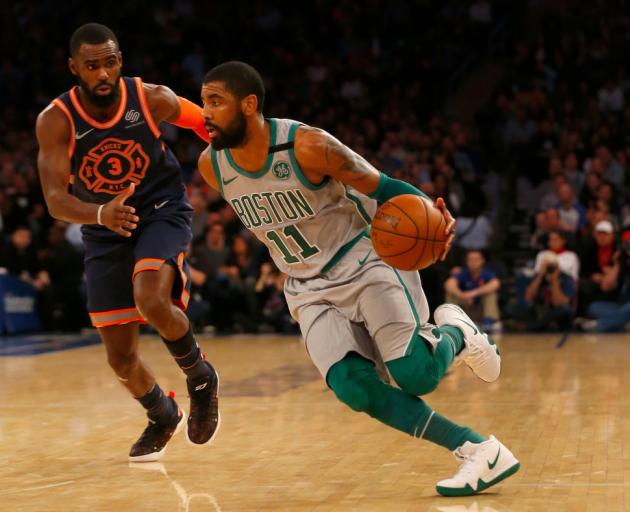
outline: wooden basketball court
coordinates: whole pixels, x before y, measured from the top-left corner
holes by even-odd
[[[504,336],[500,343],[504,356],[503,376],[494,384],[481,383],[465,366],[454,369],[427,401],[438,411],[485,434],[495,434],[521,459],[521,471],[489,492],[472,498],[441,498],[434,492],[435,482],[453,474],[458,464],[448,451],[390,429],[341,405],[326,388],[297,338],[202,338],[201,345],[221,374],[221,429],[213,445],[201,448],[188,445],[182,433],[174,437],[161,463],[128,464],[127,451],[146,425],[143,411],[127,394],[107,365],[101,345],[37,355],[0,357],[0,511],[60,511],[440,511],[447,512],[586,511],[630,511],[630,413],[630,336],[573,336],[560,348],[556,348],[557,336]],[[184,378],[156,337],[145,337],[142,352],[166,390],[174,389],[181,404],[188,408]]]

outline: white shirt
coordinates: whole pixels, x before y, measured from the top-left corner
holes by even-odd
[[[572,277],[575,281],[578,279],[580,264],[577,254],[572,251],[566,250],[560,254],[556,254],[560,271],[565,273]],[[535,262],[535,268],[536,272],[539,272],[546,255],[546,254],[552,251],[544,250],[537,254]]]

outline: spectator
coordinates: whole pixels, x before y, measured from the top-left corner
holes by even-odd
[[[547,252],[538,271],[525,289],[523,296],[519,297],[519,304],[512,304],[508,311],[511,319],[505,323],[515,329],[525,329],[529,331],[564,331],[570,328],[574,314],[573,305],[576,295],[576,288],[574,280],[567,274],[561,272],[556,255],[552,252]]]
[[[615,237],[613,225],[609,220],[602,220],[595,227],[593,238],[590,239],[580,255],[582,269],[580,283],[580,287],[581,303],[585,304],[594,301],[607,301],[613,299],[611,290],[602,288],[602,283],[605,277],[611,270],[613,263],[613,256],[615,252]]]
[[[261,267],[260,275],[255,286],[259,307],[261,324],[259,328],[260,332],[267,332],[271,330],[282,333],[289,334],[294,334],[300,331],[295,321],[290,316],[284,295],[284,283],[287,277],[279,271],[271,262],[265,262]]]
[[[566,234],[559,230],[551,230],[548,235],[547,250],[542,251],[537,254],[534,267],[536,272],[540,273],[549,253],[553,253],[556,256],[560,271],[570,276],[576,282],[578,281],[580,264],[577,254],[572,251],[566,249],[567,241]]]
[[[500,315],[498,305],[498,291],[500,287],[500,282],[495,273],[485,266],[485,257],[481,251],[472,249],[468,251],[465,258],[465,267],[453,275],[445,282],[446,300],[461,306],[474,321],[483,324],[484,328],[493,332],[501,331]]]
[[[569,184],[565,182],[559,185],[557,194],[558,198],[557,208],[560,219],[560,228],[564,231],[574,234],[585,227],[586,221],[586,210],[581,204],[576,201],[573,190]]]
[[[615,253],[610,271],[605,274],[602,280],[601,286],[603,290],[615,291],[613,300],[592,302],[588,307],[588,315],[594,319],[583,323],[580,325],[585,331],[606,332],[619,332],[627,329],[630,325],[630,230],[625,230],[622,236],[621,249]]]

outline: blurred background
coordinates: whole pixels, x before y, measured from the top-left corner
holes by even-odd
[[[5,51],[0,58],[0,251],[1,332],[77,331],[90,325],[85,308],[80,227],[53,220],[46,211],[36,165],[35,117],[52,99],[75,84],[67,66],[69,37],[76,27],[91,20],[106,24],[117,34],[124,59],[123,74],[170,86],[176,93],[198,103],[203,74],[217,63],[234,59],[246,61],[261,71],[267,87],[266,116],[292,118],[327,130],[387,174],[414,184],[433,198],[443,197],[459,223],[456,243],[447,260],[420,272],[432,309],[446,299],[459,302],[490,331],[622,331],[630,324],[630,217],[630,106],[624,101],[630,87],[630,6],[623,0],[590,1],[430,0],[268,2],[131,1],[116,3],[43,2],[15,2],[3,9],[0,36]],[[192,133],[164,124],[164,138],[181,161],[194,213],[194,240],[188,256],[194,285],[189,314],[198,333],[298,333],[281,294],[284,278],[270,262],[264,247],[251,236],[219,195],[204,184],[195,165],[203,144]]]

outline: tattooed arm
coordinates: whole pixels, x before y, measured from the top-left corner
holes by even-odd
[[[404,181],[392,179],[381,173],[362,157],[343,144],[331,135],[320,129],[305,126],[299,128],[296,133],[294,149],[296,158],[307,180],[314,184],[319,184],[328,176],[348,185],[362,193],[383,202],[401,194],[412,194],[427,197],[424,193]],[[444,259],[449,251],[454,239],[455,220],[447,208],[443,198],[438,198],[434,204],[442,213],[445,219],[445,234],[447,238],[444,251],[439,259]]]
[[[379,185],[380,172],[362,157],[343,144],[333,136],[322,130],[315,128],[304,126],[297,129],[294,149],[296,158],[306,178],[313,184],[320,184],[326,176],[336,179],[367,195],[375,192]]]

